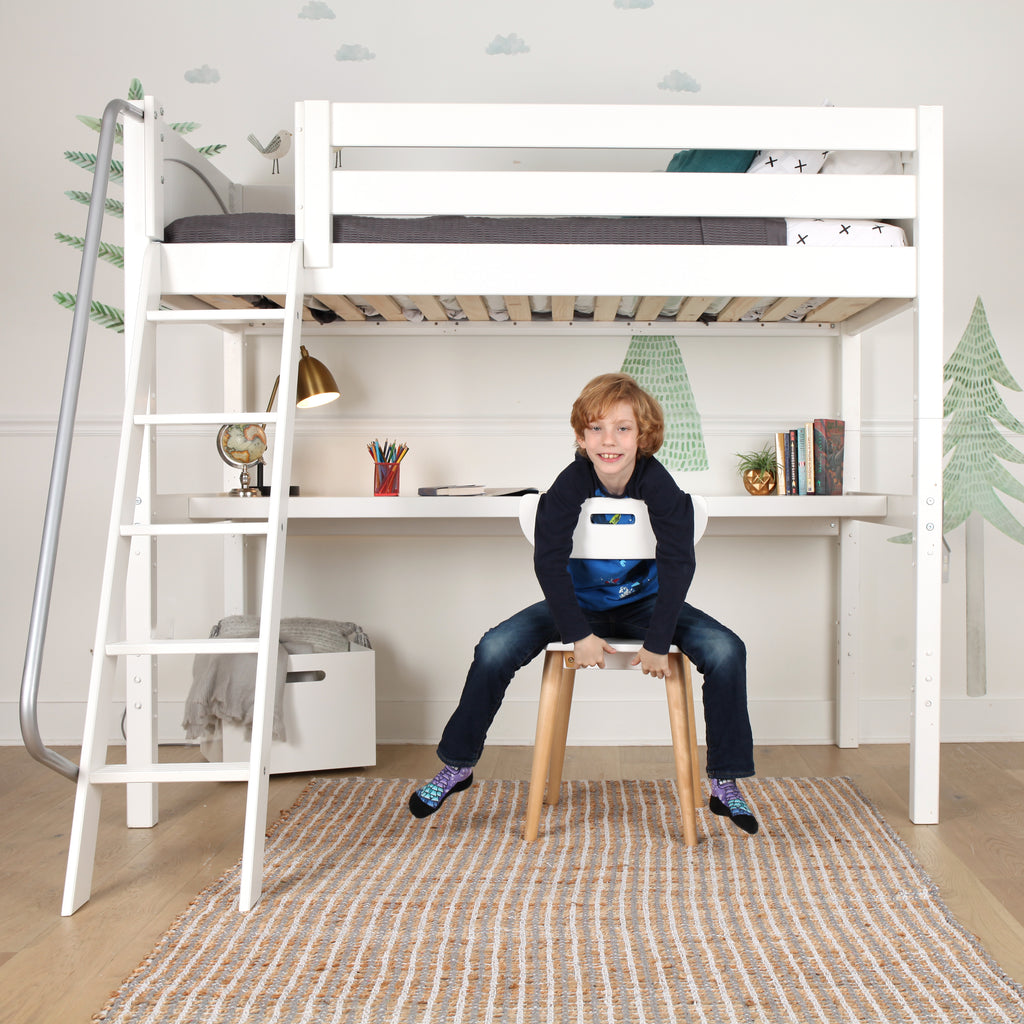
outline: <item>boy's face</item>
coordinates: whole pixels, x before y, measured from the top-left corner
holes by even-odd
[[[619,401],[608,408],[597,418],[591,421],[577,441],[592,462],[604,490],[613,495],[623,494],[635,467],[638,443],[638,429],[633,408],[629,402]]]

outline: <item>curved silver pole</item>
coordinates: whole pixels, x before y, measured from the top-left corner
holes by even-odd
[[[108,103],[103,114],[85,237],[48,493],[20,697],[20,724],[25,747],[34,758],[73,781],[78,777],[78,766],[44,745],[39,734],[37,715],[37,700],[41,665],[73,435],[97,261],[117,118],[121,113],[142,120],[143,109],[116,98]]]

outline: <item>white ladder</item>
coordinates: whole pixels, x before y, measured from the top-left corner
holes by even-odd
[[[62,910],[63,916],[73,914],[90,896],[98,832],[101,786],[108,784],[142,785],[186,781],[247,781],[239,908],[242,913],[252,908],[261,896],[269,777],[269,763],[280,626],[295,404],[286,397],[295,395],[301,322],[302,242],[294,242],[290,248],[283,310],[165,310],[160,308],[161,243],[150,242],[142,257],[140,292],[130,338],[124,410],[98,616]],[[141,764],[131,755],[128,765],[107,765],[107,731],[118,661],[124,657],[211,652],[224,653],[256,652],[257,662],[251,752],[249,762],[157,764],[155,722],[150,714],[149,764]],[[126,585],[133,541],[170,536],[253,534],[266,536],[259,639],[153,639],[151,624],[126,608]],[[136,502],[141,489],[150,488],[146,448],[151,427],[183,424],[222,424],[232,421],[276,424],[267,519],[247,522],[151,523],[148,501]],[[241,324],[279,322],[282,332],[278,412],[151,413],[159,325],[171,323]],[[130,636],[115,635],[126,620]],[[136,516],[138,504],[146,511]]]

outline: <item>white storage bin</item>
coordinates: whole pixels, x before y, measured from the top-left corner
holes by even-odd
[[[270,764],[271,774],[370,766],[376,763],[374,651],[354,644],[349,651],[289,655],[287,663],[288,676],[283,693],[283,717],[287,739],[272,741]],[[224,721],[223,726],[223,757],[225,761],[247,761],[250,755],[250,743],[245,737],[246,729],[237,723]]]

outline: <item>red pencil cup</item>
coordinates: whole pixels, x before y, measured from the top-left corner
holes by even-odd
[[[374,462],[374,496],[399,496],[400,462]]]

